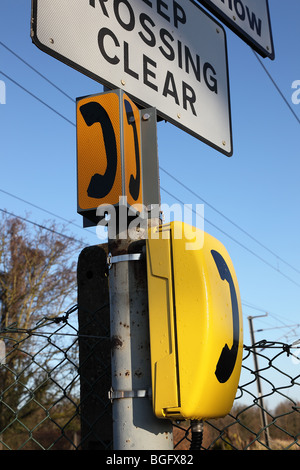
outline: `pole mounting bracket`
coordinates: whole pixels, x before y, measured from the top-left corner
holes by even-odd
[[[108,397],[111,402],[112,403],[114,399],[133,398],[140,398],[151,397],[151,390],[130,390],[128,391],[114,390],[111,388],[108,393]]]
[[[131,254],[127,254],[123,255],[113,256],[109,253],[107,259],[107,264],[109,269],[111,269],[112,265],[119,262],[132,261],[138,261],[141,259],[142,255],[142,253]]]

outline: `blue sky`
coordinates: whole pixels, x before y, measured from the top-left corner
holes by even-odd
[[[179,201],[194,205],[204,203],[205,230],[220,240],[228,250],[236,270],[242,299],[245,324],[245,343],[250,344],[247,317],[269,313],[268,317],[255,320],[255,330],[262,329],[266,331],[256,333],[256,338],[293,342],[300,337],[300,327],[293,331],[285,326],[299,324],[300,264],[299,236],[300,230],[299,210],[300,204],[299,178],[300,170],[299,130],[300,106],[292,103],[292,83],[300,78],[299,46],[300,42],[300,0],[269,0],[276,60],[260,59],[289,104],[289,108],[249,46],[226,27],[228,52],[234,153],[230,159],[169,123],[158,123],[158,145],[162,202],[172,204]],[[69,233],[90,245],[99,243],[94,228],[82,229],[82,217],[76,213],[76,137],[74,100],[78,97],[103,91],[101,85],[42,52],[30,40],[30,0],[0,0],[0,79],[6,84],[6,104],[0,104],[0,149],[1,161],[0,184],[0,208],[39,223],[56,218],[45,211],[73,222],[68,227]],[[63,90],[70,98],[66,97],[23,62],[14,53],[20,57]],[[68,119],[71,124],[24,90],[24,88]],[[175,178],[192,191],[175,182]]]

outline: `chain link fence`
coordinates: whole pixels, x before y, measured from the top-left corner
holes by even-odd
[[[109,307],[106,303],[91,313],[87,312],[79,318],[77,304],[64,315],[56,318],[45,317],[29,330],[20,330],[13,324],[0,331],[0,383],[1,387],[0,410],[0,449],[5,450],[49,450],[112,449],[112,428],[111,405],[107,395],[110,385],[110,347],[108,311]],[[299,450],[300,414],[299,388],[300,384],[299,341],[290,345],[278,342],[263,341],[251,346],[244,346],[244,354],[240,384],[233,408],[228,416],[204,423],[202,448],[206,450],[231,450],[284,449]],[[189,450],[191,441],[189,422],[173,423],[174,450]],[[263,395],[258,394],[257,383],[260,379]],[[254,356],[256,356],[259,368],[254,367]]]

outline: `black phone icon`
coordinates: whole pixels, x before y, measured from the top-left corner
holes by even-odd
[[[136,178],[132,175],[130,176],[129,187],[129,191],[132,197],[135,201],[138,199],[140,190],[140,175],[141,171],[140,166],[140,156],[139,143],[136,123],[133,110],[131,105],[129,101],[125,99],[124,102],[126,113],[127,119],[127,123],[132,126],[134,138],[135,157],[136,161]]]
[[[118,158],[117,149],[116,138],[112,123],[105,109],[97,102],[90,102],[80,106],[80,111],[88,127],[96,123],[100,123],[102,130],[107,160],[107,167],[105,173],[102,175],[97,173],[93,175],[87,189],[88,197],[100,199],[108,195],[111,190],[115,180],[117,168],[117,162]]]
[[[228,282],[230,291],[232,308],[233,336],[233,342],[231,350],[226,343],[220,355],[215,372],[217,378],[220,383],[224,383],[228,381],[234,369],[237,357],[239,344],[239,310],[235,286],[229,269],[224,259],[221,254],[214,250],[210,250],[215,262],[221,279]]]

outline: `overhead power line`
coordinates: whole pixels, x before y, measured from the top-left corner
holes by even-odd
[[[293,320],[285,315],[280,315],[277,313],[272,312],[268,309],[263,308],[252,304],[245,300],[242,300],[242,304],[244,307],[253,309],[260,312],[267,313],[268,315],[268,321],[264,321],[265,325],[270,325],[269,319],[270,320],[271,319],[282,325],[278,326],[275,326],[267,328],[263,328],[256,331],[258,332],[262,332],[266,330],[277,329],[283,329],[287,328],[291,331],[295,331],[295,333],[299,327],[300,329],[300,324],[292,324],[294,325],[287,324],[287,322],[291,322],[291,324]],[[284,335],[284,336],[288,336],[289,332]],[[281,338],[277,338],[278,341]]]
[[[222,229],[221,229],[215,224],[210,221],[205,217],[205,222],[208,223],[223,234],[228,237],[233,241],[244,249],[252,255],[268,266],[276,272],[280,274],[288,280],[300,288],[300,284],[298,283],[293,279],[285,274],[276,267],[263,258],[252,250],[237,240]],[[172,197],[176,199],[179,203],[184,204],[184,202],[178,198],[178,197],[162,187],[161,188],[162,190]],[[193,211],[192,212],[201,216],[195,209],[189,209]]]
[[[255,51],[252,50],[256,58],[267,75],[276,89],[279,94],[285,103],[288,107],[291,112],[296,119],[299,124],[300,124],[300,120],[299,118],[286,98],[280,89],[276,82],[268,71],[263,63],[258,56]]]
[[[266,328],[261,328],[254,331],[256,332],[260,332],[272,330],[278,329],[289,328],[289,329],[296,328],[296,327],[299,328],[300,326],[300,324],[294,324],[292,325],[288,325],[272,327]]]
[[[38,227],[44,230],[46,230],[55,234],[59,236],[69,240],[85,246],[90,246],[83,242],[72,237],[62,233],[38,223],[21,216],[19,216],[9,211],[0,208],[1,212],[21,220],[25,222]]]
[[[54,83],[54,82],[50,80],[38,70],[35,68],[14,51],[1,41],[0,40],[0,45],[22,62],[42,78],[66,97],[73,102],[75,102],[75,100],[63,90]]]
[[[25,92],[38,101],[56,114],[73,126],[76,126],[74,122],[73,122],[67,118],[62,114],[42,100],[33,93],[19,83],[1,70],[0,69],[0,74],[1,74]]]
[[[277,254],[271,250],[265,245],[263,244],[249,233],[217,209],[211,204],[206,201],[203,197],[189,188],[166,170],[160,166],[160,169],[177,183],[196,197],[203,201],[207,206],[211,208],[220,215],[226,220],[242,232],[275,257],[295,271],[300,274],[300,270],[296,268],[282,258]]]
[[[76,227],[81,229],[85,229],[83,227],[67,219],[48,210],[30,202],[24,199],[9,192],[2,189],[0,189],[0,193],[1,192],[22,202],[31,206],[59,219],[63,220],[63,221]]]
[[[193,194],[214,210],[221,215],[232,224],[265,249],[269,251],[274,256],[293,269],[300,274],[300,271],[284,260],[272,251],[235,223],[206,201],[199,195],[193,191],[168,172],[164,169],[160,167],[160,169],[170,176],[175,181],[191,193]],[[281,271],[263,258],[230,235],[216,225],[206,219],[207,222],[232,240],[261,261],[296,285],[300,287],[300,285],[293,279],[286,275]],[[76,124],[67,118],[27,89],[2,71],[0,71],[2,74],[20,88],[63,119],[76,128]],[[10,49],[2,43],[0,41],[0,44],[8,50],[43,78],[46,78]],[[168,194],[176,199],[182,204],[185,204],[178,197],[162,188]],[[63,93],[66,94],[50,81],[47,79],[48,82]]]

